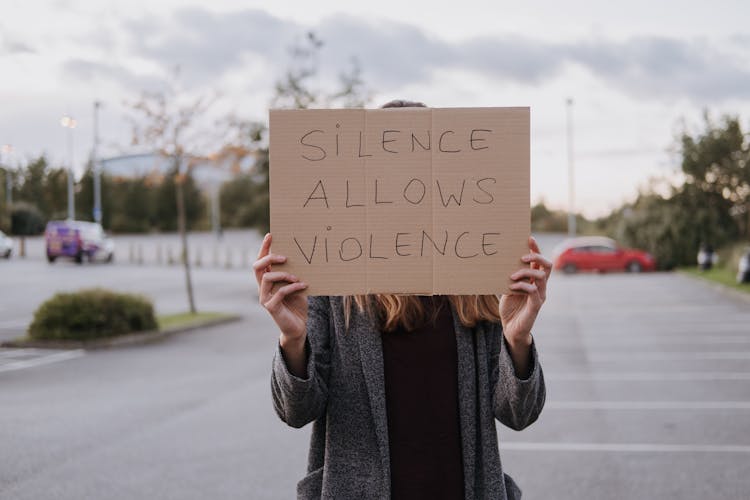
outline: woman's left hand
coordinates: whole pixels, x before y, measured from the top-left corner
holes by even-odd
[[[538,314],[546,298],[546,287],[552,268],[552,263],[542,255],[537,243],[533,237],[529,237],[529,247],[531,252],[523,256],[521,260],[530,264],[530,267],[520,269],[514,273],[510,277],[513,282],[509,287],[515,293],[503,295],[500,300],[500,313],[503,326],[503,331],[507,341],[512,344],[519,343],[526,345],[531,344],[531,330]]]

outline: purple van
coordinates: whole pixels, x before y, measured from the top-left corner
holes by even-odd
[[[46,251],[48,260],[51,264],[59,257],[66,257],[74,259],[76,263],[82,263],[85,256],[90,262],[99,259],[108,262],[112,261],[114,253],[114,245],[111,239],[105,236],[100,224],[82,221],[64,220],[66,221],[49,221],[45,230]]]

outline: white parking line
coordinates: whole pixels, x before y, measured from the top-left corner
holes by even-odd
[[[553,401],[545,403],[545,409],[584,410],[750,410],[750,401]]]
[[[553,373],[547,373],[545,377],[550,380],[571,381],[584,381],[588,380],[597,381],[741,381],[750,380],[750,372],[609,372],[605,373],[569,372],[565,372]]]
[[[642,360],[657,361],[680,360],[750,360],[750,351],[701,351],[697,352],[683,351],[676,352],[674,351],[663,352],[645,351],[627,351],[623,350],[617,351],[571,351],[565,352],[559,351],[554,353],[556,356],[568,354],[575,355],[585,354],[588,359],[595,361],[615,361],[619,360],[636,361]]]
[[[750,453],[750,446],[744,445],[713,445],[683,444],[615,443],[569,443],[547,442],[518,442],[500,441],[500,450],[519,451],[574,451],[597,452],[624,452],[628,453],[639,452],[658,453],[662,452],[693,453],[697,452],[708,453]]]
[[[645,345],[678,345],[691,344],[700,345],[723,344],[750,344],[750,335],[741,334],[743,335],[700,336],[672,335],[661,335],[657,337],[642,336],[638,337],[599,337],[593,336],[576,339],[576,345],[581,344],[590,344],[596,346],[601,345],[612,346],[610,345],[621,346],[635,345],[643,347]],[[549,339],[545,338],[543,345],[546,352],[557,347],[569,348],[574,341],[571,339]]]
[[[0,349],[0,358],[12,358],[17,357],[32,356],[47,353],[57,353],[57,350],[44,349],[32,348],[9,348],[7,349]]]
[[[625,330],[616,327],[616,320],[610,319],[606,322],[586,322],[575,334],[584,336],[600,338],[635,337],[655,338],[679,335],[684,335],[688,332],[701,332],[706,336],[732,334],[747,334],[747,322],[729,325],[699,324],[695,322],[675,326],[671,325],[667,326],[663,325],[646,323],[636,327],[632,327]]]
[[[44,356],[35,357],[29,359],[16,361],[0,365],[0,373],[39,366],[80,357],[84,355],[85,351],[81,349],[59,352],[58,352]]]

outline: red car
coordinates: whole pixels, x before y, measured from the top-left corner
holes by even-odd
[[[621,248],[613,239],[602,237],[581,237],[568,240],[562,244],[557,253],[554,264],[554,269],[560,269],[568,275],[579,271],[597,271],[601,272],[616,271],[638,272],[645,271],[654,271],[656,263],[652,255],[642,250]]]

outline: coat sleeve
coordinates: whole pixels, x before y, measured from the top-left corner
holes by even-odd
[[[330,329],[330,299],[325,296],[308,296],[308,317],[306,327],[305,349],[307,356],[307,364],[305,378],[297,377],[289,371],[279,344],[277,344],[272,366],[271,385],[274,409],[282,421],[295,428],[299,428],[320,417],[325,412],[328,394],[328,379],[330,368],[330,338],[333,333]]]
[[[503,424],[515,430],[522,430],[534,422],[541,412],[545,402],[546,394],[544,379],[534,339],[530,345],[531,369],[529,376],[525,379],[519,378],[516,372],[507,342],[502,331],[502,326],[499,322],[492,324],[493,334],[488,336],[491,345],[490,373],[492,378],[494,413],[496,418]]]

